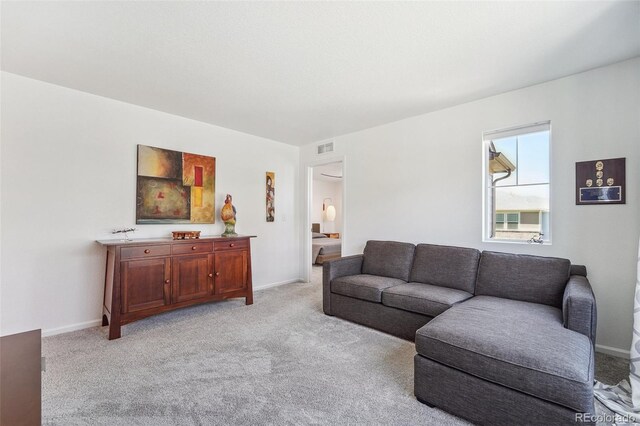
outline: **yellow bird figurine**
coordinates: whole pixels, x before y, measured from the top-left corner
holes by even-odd
[[[221,210],[221,218],[225,224],[225,232],[220,236],[227,237],[237,236],[237,233],[235,232],[236,216],[236,209],[232,203],[232,197],[230,194],[226,194],[225,203]]]

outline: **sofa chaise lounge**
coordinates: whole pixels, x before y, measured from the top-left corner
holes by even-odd
[[[414,392],[418,400],[479,424],[505,425],[522,424],[566,424],[575,422],[579,413],[584,425],[594,412],[593,388],[596,303],[583,266],[573,265],[566,259],[492,252],[467,248],[383,241],[368,241],[363,254],[325,262],[323,272],[323,309],[325,313],[374,328],[415,342],[417,354],[414,359]]]

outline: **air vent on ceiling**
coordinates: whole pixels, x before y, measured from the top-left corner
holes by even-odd
[[[317,153],[320,154],[324,154],[335,151],[334,150],[334,142],[330,142],[322,144],[321,144],[317,146]]]

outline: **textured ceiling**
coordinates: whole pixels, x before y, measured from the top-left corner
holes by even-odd
[[[640,2],[165,2],[2,2],[1,26],[2,70],[296,145],[301,145],[565,76],[640,55]]]

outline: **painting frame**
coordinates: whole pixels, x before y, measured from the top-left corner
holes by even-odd
[[[214,157],[139,144],[137,148],[136,199],[136,224],[215,224],[215,184],[216,158]]]
[[[626,204],[626,158],[613,158],[609,159],[604,159],[588,161],[576,162],[576,192],[575,199],[576,205],[599,205]]]
[[[267,171],[266,174],[265,185],[266,183],[266,222],[275,222],[275,172],[271,172]]]

